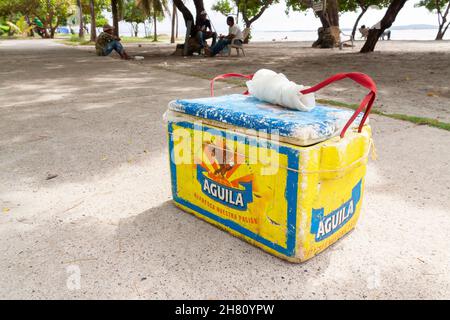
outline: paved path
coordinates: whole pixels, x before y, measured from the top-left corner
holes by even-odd
[[[0,41],[0,228],[0,298],[239,298],[450,298],[450,132],[376,116],[371,118],[379,159],[370,163],[362,216],[356,230],[333,247],[306,263],[297,265],[284,262],[177,209],[171,205],[165,128],[161,119],[168,101],[174,98],[207,95],[207,81],[155,69],[148,65],[93,56],[88,52],[42,40],[26,41]],[[74,284],[77,272],[81,272],[81,289]],[[46,180],[47,174],[57,174],[57,178]]]

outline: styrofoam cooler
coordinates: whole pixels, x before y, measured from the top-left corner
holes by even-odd
[[[302,262],[324,250],[355,227],[361,210],[367,161],[371,143],[371,129],[367,122],[367,116],[375,97],[376,87],[366,75],[340,74],[311,88],[308,92],[315,91],[332,82],[346,77],[353,79],[371,90],[356,112],[318,104],[311,112],[295,111],[263,102],[250,95],[236,94],[196,99],[179,99],[169,103],[167,115],[172,190],[174,203],[181,208],[274,255],[293,262]]]

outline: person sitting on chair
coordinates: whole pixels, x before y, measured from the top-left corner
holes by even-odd
[[[218,43],[213,46],[210,49],[206,48],[205,51],[206,55],[213,56],[214,56],[224,49],[227,46],[232,43],[236,43],[238,42],[243,43],[243,35],[241,30],[238,25],[234,23],[234,18],[230,16],[228,17],[227,18],[227,24],[229,27],[229,34],[226,36],[220,35]]]
[[[202,11],[199,16],[199,18],[196,24],[197,29],[197,33],[196,35],[198,39],[201,48],[204,48],[206,44],[206,40],[212,38],[212,42],[211,46],[212,46],[216,45],[217,33],[212,31],[211,23],[209,19],[207,19],[207,15],[206,11]]]
[[[47,36],[47,32],[43,24],[39,18],[35,17],[32,24],[32,25],[36,27],[34,27],[34,31],[42,38],[46,38]]]
[[[364,25],[363,24],[359,30],[360,34],[361,33],[362,38],[367,38],[369,32],[369,28],[368,28]]]
[[[103,25],[103,31],[97,38],[95,46],[97,55],[102,56],[107,56],[114,50],[120,55],[121,59],[131,59],[125,51],[121,43],[120,42],[120,38],[113,34],[114,27],[113,27],[108,24]]]

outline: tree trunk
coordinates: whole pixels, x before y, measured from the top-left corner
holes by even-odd
[[[172,14],[171,29],[171,38],[170,43],[175,43],[175,29],[176,11],[177,9],[174,3],[173,6]]]
[[[157,17],[156,12],[154,9],[153,12],[154,10],[153,15],[154,31],[154,37],[153,41],[155,42],[158,41],[157,36]]]
[[[196,20],[194,21],[198,21],[199,17],[201,12],[204,11],[204,5],[203,0],[194,0],[194,4],[196,9]]]
[[[449,22],[442,32],[442,36],[443,38],[446,32],[450,26],[450,22]]]
[[[54,39],[55,32],[59,24],[59,20],[57,19],[56,18],[56,23],[57,24],[53,25],[53,14],[50,14],[48,17],[48,19],[49,23],[48,23],[50,30],[50,38]]]
[[[28,15],[25,15],[25,21],[26,21],[28,26],[32,26],[32,24],[30,20]],[[29,31],[27,36],[34,37],[34,33],[32,28],[31,27],[30,31]]]
[[[313,47],[326,48],[330,48],[338,46],[340,41],[339,16],[339,8],[337,0],[327,0],[326,11],[321,11],[317,13],[318,16],[323,26],[318,30],[318,39],[313,43]]]
[[[59,27],[59,22],[58,19],[55,26],[50,26],[50,38],[53,39],[55,34],[56,29]]]
[[[443,19],[439,26],[438,32],[436,36],[435,40],[443,40],[444,35],[448,28],[450,24],[450,23],[444,28],[446,21],[447,23],[446,14],[445,16],[444,14]],[[448,12],[445,13],[448,14]],[[449,6],[450,8],[450,3]]]
[[[146,21],[144,19],[143,25],[144,23],[144,33],[146,39],[148,37],[148,33]]]
[[[321,21],[323,28],[327,28],[331,26],[339,26],[339,9],[338,5],[337,0],[328,0],[326,4],[326,9],[325,11],[321,11],[317,13],[318,16]]]
[[[389,28],[395,20],[398,13],[403,7],[407,0],[393,0],[389,6],[384,16],[380,22],[380,29],[370,29],[367,39],[364,45],[360,51],[362,53],[373,52],[377,43],[379,38],[385,30]]]
[[[111,7],[113,22],[114,30],[114,34],[115,36],[119,36],[119,18],[118,5],[117,0],[111,0]]]
[[[182,14],[186,25],[187,27],[187,21],[194,21],[193,15],[192,14],[188,8],[184,5],[183,0],[173,0],[173,2],[177,8]]]
[[[249,22],[245,24],[245,25],[247,29],[248,27],[249,31],[246,38],[243,41],[244,44],[248,44],[251,36],[251,30],[250,32],[251,24],[253,22]]]
[[[450,24],[450,22],[445,26],[450,9],[450,4],[449,2],[445,10],[444,15],[438,8],[438,13],[439,27],[438,32],[436,36],[435,40],[443,40],[444,35],[448,28]],[[435,3],[438,4],[438,2]],[[441,19],[442,17],[442,21]]]
[[[47,20],[42,18],[42,15],[41,17],[37,16],[37,17],[43,24],[43,31],[42,29],[43,34],[42,38],[49,38],[48,30],[46,29],[48,29],[48,25]]]
[[[184,5],[183,0],[173,0],[173,2],[177,8],[182,14],[186,26],[186,30],[190,30],[190,34],[187,34],[185,40],[185,46],[183,49],[183,54],[186,55],[186,52],[192,52],[195,48],[191,47],[189,39],[196,40],[192,38],[195,37],[196,31],[197,30],[195,26],[197,20],[200,14],[200,12],[204,10],[203,0],[194,0],[195,10],[196,8],[196,18],[195,20],[190,10]],[[197,42],[199,41],[193,41],[192,44]]]
[[[362,11],[358,16],[353,27],[353,29],[351,35],[352,40],[355,40],[356,31],[360,20],[364,14],[365,14],[368,9],[368,7],[361,7]]]
[[[79,38],[83,38],[84,36],[83,18],[83,14],[82,9],[81,0],[77,0],[77,3],[79,11]],[[51,38],[53,38],[53,36],[51,33]]]
[[[247,44],[248,44],[250,37],[250,30],[252,23],[259,19],[272,2],[269,3],[265,5],[261,8],[259,12],[258,12],[251,18],[248,17],[246,13],[247,13],[247,3],[246,1],[244,9],[242,12],[242,17],[245,23],[247,29],[248,28],[249,29],[248,36],[244,39],[244,43]]]
[[[178,39],[178,28],[179,30],[178,25],[179,27],[178,18],[178,12],[176,9],[175,13],[176,17],[176,21],[175,34],[175,38]]]
[[[96,0],[90,0],[90,14],[91,20],[90,41],[95,42],[96,40],[96,24],[95,5],[94,1]]]

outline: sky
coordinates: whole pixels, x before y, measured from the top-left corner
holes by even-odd
[[[316,30],[320,25],[320,21],[316,18],[311,9],[306,12],[291,12],[287,17],[285,11],[286,7],[283,0],[280,0],[281,3],[269,7],[264,13],[252,26],[254,31],[277,31],[300,30]],[[398,26],[413,24],[424,24],[437,25],[437,16],[423,8],[415,8],[414,5],[420,1],[417,0],[409,0],[405,5],[398,15],[393,25]],[[217,0],[204,0],[205,8],[217,32],[222,33],[226,33],[227,29],[224,16],[210,9]],[[378,22],[383,16],[386,9],[381,10],[369,9],[359,24],[371,26]],[[357,17],[358,13],[343,13],[340,17],[340,24],[341,28],[347,28],[351,29]],[[158,24],[158,33],[170,33],[171,21],[168,16],[164,21]],[[187,5],[193,14],[195,10],[192,0],[187,0]],[[179,15],[180,27],[179,32],[184,33],[184,27],[181,14]],[[243,26],[242,20],[238,23]]]

